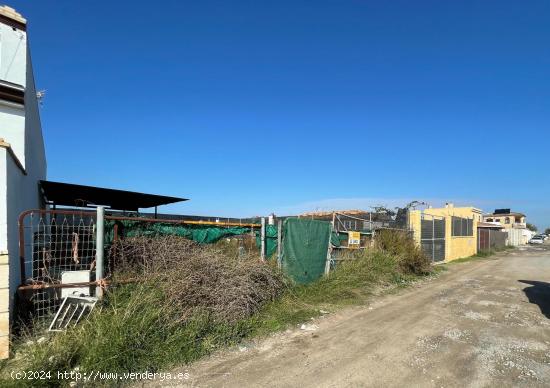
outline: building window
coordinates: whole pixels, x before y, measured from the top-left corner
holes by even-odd
[[[511,218],[507,217],[505,219],[505,224],[510,224],[510,219]]]
[[[451,236],[456,237],[468,237],[473,236],[473,219],[457,217],[452,216],[451,221],[452,222],[451,229]]]
[[[487,220],[485,221],[489,222],[493,222],[493,219],[491,218],[487,218]]]

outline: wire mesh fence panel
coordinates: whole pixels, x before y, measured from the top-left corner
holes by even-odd
[[[91,291],[90,286],[69,287],[68,284],[81,283],[88,283],[94,280],[94,272],[96,252],[96,213],[88,212],[38,210],[24,212],[20,218],[19,227],[21,271],[21,284],[25,286],[24,291],[31,306],[31,313],[34,318],[42,319],[53,315],[56,311],[64,297],[75,293],[90,295]]]
[[[441,217],[427,215],[423,215],[421,221],[421,247],[425,254],[432,259],[433,262],[440,262],[445,260],[445,219]]]
[[[151,219],[143,217],[130,217],[115,215],[107,215],[102,219],[104,227],[103,246],[103,280],[96,279],[98,216],[97,212],[63,209],[65,210],[31,210],[23,212],[19,219],[20,278],[19,294],[22,297],[18,314],[23,319],[51,319],[59,309],[63,300],[67,297],[94,296],[98,287],[104,287],[108,284],[114,271],[119,270],[112,254],[113,243],[120,239],[142,236],[154,237],[168,235],[179,236],[193,241],[198,244],[218,243],[221,250],[241,255],[255,251],[256,239],[253,233],[259,228],[258,224],[251,223],[172,219]]]

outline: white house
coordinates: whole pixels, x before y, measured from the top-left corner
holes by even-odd
[[[7,6],[0,6],[0,13],[0,358],[8,357],[10,315],[13,311],[14,296],[20,279],[19,270],[18,237],[18,216],[23,210],[43,207],[42,197],[39,191],[38,181],[46,178],[46,160],[29,46],[26,30],[27,24],[25,19],[13,9]]]

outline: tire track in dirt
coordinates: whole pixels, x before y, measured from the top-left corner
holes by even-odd
[[[218,353],[207,359],[178,370],[189,372],[190,380],[172,385],[203,387],[271,386],[275,387],[418,386],[448,387],[525,386],[550,386],[550,320],[544,316],[537,305],[530,303],[523,290],[531,285],[518,282],[523,279],[550,283],[550,251],[526,249],[505,254],[495,258],[450,265],[449,270],[437,278],[421,282],[396,294],[375,298],[369,306],[346,309],[314,320],[319,329],[312,332],[295,329],[230,350]],[[546,291],[550,298],[550,286]]]

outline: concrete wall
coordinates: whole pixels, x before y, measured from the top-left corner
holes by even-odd
[[[422,211],[420,210],[411,210],[409,213],[409,227],[413,232],[413,238],[418,245],[420,246],[421,242],[421,227]]]
[[[536,234],[535,232],[532,232],[527,229],[508,228],[503,230],[508,233],[507,245],[516,246],[524,245],[528,243],[532,236]]]

